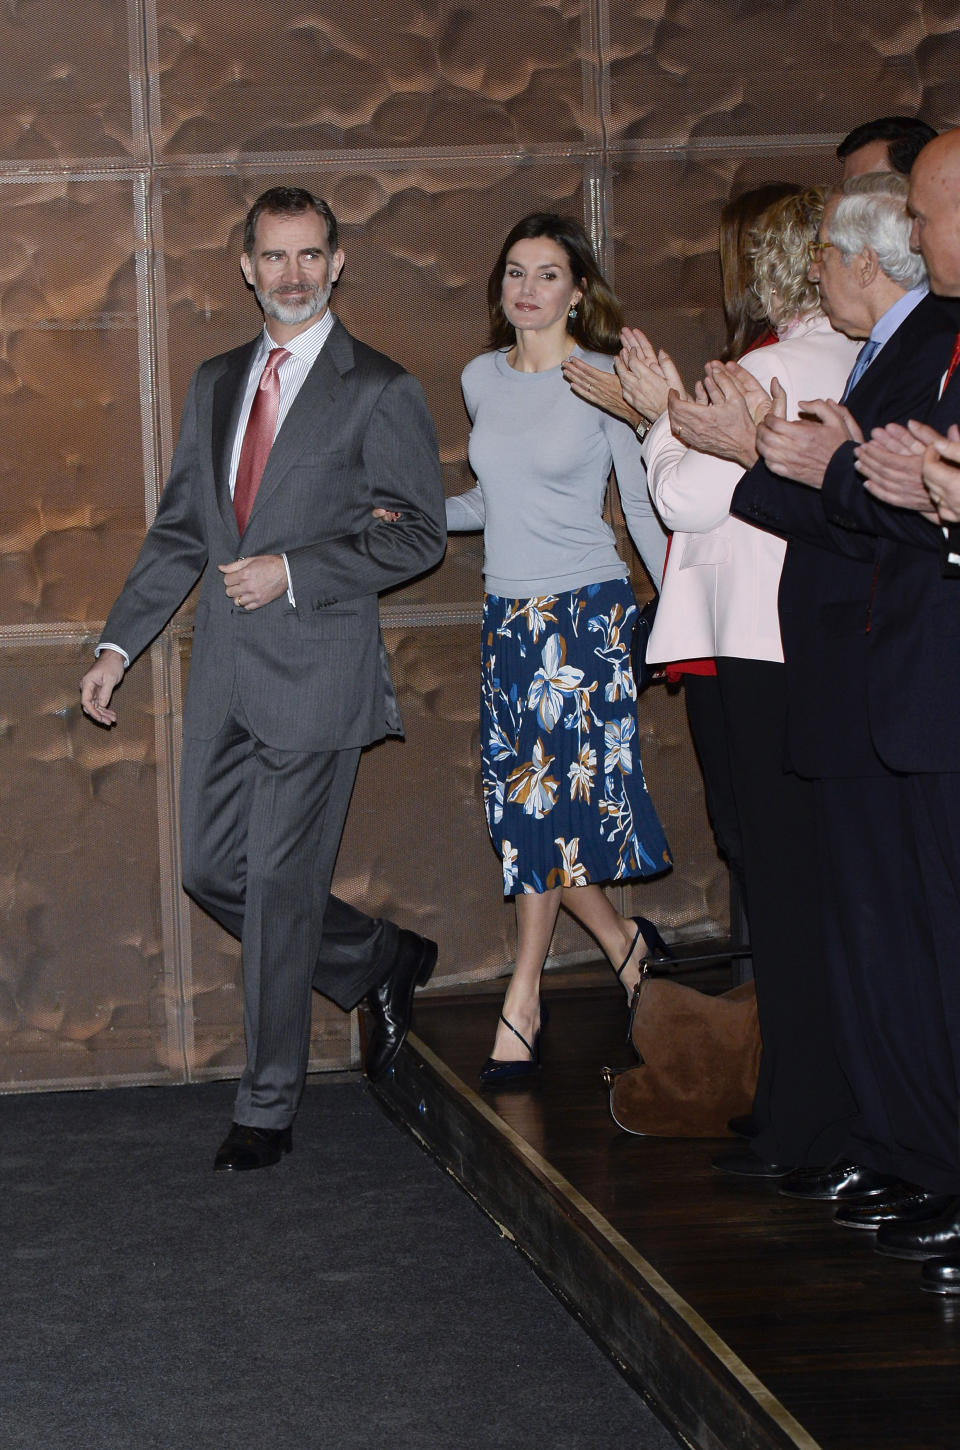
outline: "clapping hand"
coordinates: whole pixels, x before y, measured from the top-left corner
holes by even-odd
[[[856,449],[856,468],[864,477],[864,486],[874,497],[894,506],[920,512],[932,522],[937,522],[937,513],[931,506],[931,498],[923,482],[922,471],[925,449],[941,436],[925,425],[912,423],[907,427],[892,423],[873,430],[870,439]]]
[[[773,378],[771,386],[774,405],[756,432],[758,452],[772,472],[814,488],[821,488],[827,468],[838,447],[849,441],[863,443],[863,435],[856,421],[846,408],[832,401],[820,399],[799,403],[800,411],[808,416],[790,422],[786,421],[786,396],[778,381]]]
[[[690,448],[749,467],[757,460],[756,441],[757,421],[753,412],[754,406],[761,415],[772,407],[772,400],[759,383],[741,367],[733,371],[718,362],[707,363],[703,382],[697,384],[695,399],[684,401],[672,392],[668,403],[672,432]]]
[[[947,437],[937,434],[926,446],[922,462],[922,479],[929,496],[935,507],[938,521],[944,524],[960,524],[960,431],[956,424],[950,424]],[[912,433],[921,426],[912,422],[908,425]]]
[[[593,405],[627,422],[635,429],[641,421],[641,416],[624,397],[619,378],[615,374],[596,367],[571,354],[561,365],[563,376],[577,395]]]
[[[666,410],[669,392],[673,389],[683,398],[688,396],[681,378],[672,359],[664,350],[655,351],[644,333],[640,329],[624,328],[621,334],[622,350],[613,363],[624,398],[639,415],[652,421]]]

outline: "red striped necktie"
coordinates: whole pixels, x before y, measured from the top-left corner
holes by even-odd
[[[946,388],[955,370],[960,362],[960,333],[958,333],[955,343],[951,359],[945,377],[943,387],[941,391],[941,397]]]
[[[279,409],[279,387],[278,368],[290,354],[285,348],[279,347],[270,351],[253,400],[244,436],[236,477],[233,502],[240,534],[245,530],[275,436]]]

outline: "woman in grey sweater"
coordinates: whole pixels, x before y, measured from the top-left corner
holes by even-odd
[[[529,216],[512,228],[487,284],[492,347],[465,368],[461,382],[471,422],[469,458],[478,486],[446,503],[449,531],[483,530],[485,595],[482,641],[482,782],[488,827],[503,866],[504,894],[516,898],[518,933],[516,964],[500,1017],[492,1055],[480,1070],[483,1082],[501,1084],[537,1071],[545,1016],[539,997],[540,978],[561,901],[595,937],[630,994],[644,954],[664,944],[649,921],[621,917],[600,887],[668,870],[671,857],[644,783],[636,735],[636,691],[630,664],[630,642],[637,609],[626,567],[602,513],[611,466],[615,468],[627,524],[651,578],[660,583],[666,540],[649,500],[640,449],[631,427],[573,395],[560,369],[572,352],[607,370],[620,347],[621,311],[600,272],[584,231],[574,220],[547,213]]]

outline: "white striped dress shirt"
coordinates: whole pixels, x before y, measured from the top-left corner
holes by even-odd
[[[269,353],[278,346],[284,346],[291,355],[281,363],[277,373],[280,387],[277,423],[274,440],[333,327],[335,318],[328,307],[317,322],[284,344],[278,344],[271,338],[265,324],[258,347],[251,364],[231,456],[228,491],[233,499],[243,441],[253,402]],[[282,558],[287,578],[287,596],[292,607],[296,604],[287,556],[283,552]]]
[[[254,397],[270,351],[281,345],[291,354],[280,366],[278,373],[280,389],[276,437],[311,368],[319,355],[334,325],[335,319],[329,307],[318,321],[284,344],[275,343],[264,326],[259,345],[251,363],[231,456],[229,479],[229,496],[233,497],[243,440]]]

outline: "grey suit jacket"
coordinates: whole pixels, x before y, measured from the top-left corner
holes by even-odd
[[[123,646],[132,661],[161,630],[202,574],[184,719],[185,734],[206,738],[215,736],[225,719],[235,689],[252,731],[261,741],[278,749],[318,751],[362,746],[402,728],[379,626],[377,594],[437,564],[445,545],[444,500],[434,427],[419,383],[394,362],[356,340],[337,321],[277,434],[244,534],[240,537],[229,493],[229,461],[245,381],[257,340],[201,364],[190,384],[171,472],[140,554],[105,624],[103,640]],[[244,612],[228,599],[217,564],[264,553],[287,554],[297,607],[285,595],[258,610]],[[403,515],[396,523],[376,521],[370,513],[378,505]]]

